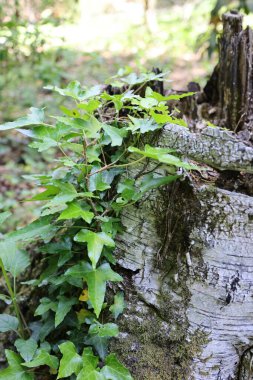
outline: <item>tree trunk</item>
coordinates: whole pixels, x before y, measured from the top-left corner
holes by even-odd
[[[196,133],[176,125],[167,125],[160,137],[159,146],[173,147],[190,159],[208,165],[202,173],[190,173],[182,180],[159,190],[152,190],[140,204],[128,208],[121,217],[126,231],[118,237],[117,251],[122,272],[124,276],[124,288],[128,302],[126,311],[120,320],[121,336],[112,343],[124,362],[131,368],[134,378],[138,380],[253,380],[253,256],[253,197],[252,176],[253,148],[248,139],[244,142],[241,135],[236,135],[223,129],[207,127]],[[247,59],[247,66],[241,64],[251,53],[251,44],[243,38],[252,34],[248,28],[244,35],[240,27],[241,17],[233,13],[229,22],[229,15],[224,15],[225,31],[221,44],[220,61],[215,73],[216,81],[212,80],[205,89],[212,107],[216,101],[217,106],[222,105],[217,115],[227,123],[231,130],[250,129],[251,105],[251,63]],[[232,63],[225,60],[235,43],[239,39],[241,45],[246,41],[231,59],[240,63],[235,74]],[[139,167],[139,171],[143,174],[148,168]],[[227,77],[222,75],[227,69]]]

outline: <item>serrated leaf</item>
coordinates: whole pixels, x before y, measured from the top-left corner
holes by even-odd
[[[5,212],[0,213],[0,225],[5,222],[6,219],[10,217],[8,216],[11,216],[11,212],[7,211]]]
[[[29,368],[38,367],[44,365],[46,365],[53,369],[57,369],[58,367],[59,362],[57,357],[49,354],[46,350],[40,349],[42,350],[39,350],[38,354],[33,360],[28,362],[22,363],[22,365],[27,367]]]
[[[27,362],[31,361],[33,358],[38,347],[37,342],[32,338],[31,338],[27,340],[22,339],[18,339],[15,341],[15,345],[22,358]]]
[[[30,262],[28,253],[18,248],[16,242],[9,239],[1,242],[0,243],[0,257],[3,263],[6,270],[11,273],[13,277],[17,277],[19,275],[28,267]]]
[[[87,242],[88,248],[88,255],[92,263],[93,268],[95,269],[98,261],[100,257],[104,246],[114,247],[115,243],[111,237],[107,234],[103,232],[97,233],[88,230],[82,229],[84,230],[79,231],[77,235],[75,235],[74,240],[78,242]]]
[[[0,332],[16,331],[18,329],[19,323],[18,319],[16,317],[6,314],[0,314]]]
[[[126,137],[127,133],[128,132],[124,129],[121,129],[104,124],[103,123],[103,128],[104,130],[109,136],[111,140],[111,145],[114,146],[121,146],[122,144],[123,138]]]
[[[2,131],[29,126],[34,126],[43,124],[44,118],[44,113],[43,109],[40,109],[32,107],[30,109],[30,113],[25,117],[18,118],[18,119],[12,122],[8,122],[1,125],[0,126],[0,131]]]
[[[109,354],[105,360],[106,365],[102,368],[101,372],[105,377],[105,379],[112,380],[133,380],[133,378],[130,373],[128,369],[118,361],[115,354]]]
[[[63,356],[62,357],[60,361],[60,363],[57,380],[58,379],[68,377],[75,373],[77,375],[80,371],[82,367],[83,363],[81,356],[77,354],[75,346],[70,340],[59,345],[59,348]]]
[[[76,202],[73,202],[68,205],[68,206],[60,215],[58,219],[58,220],[62,220],[71,219],[81,218],[90,224],[94,216],[94,213],[91,212],[86,210],[83,210],[81,206]]]
[[[72,298],[68,298],[63,296],[60,296],[56,311],[55,318],[55,327],[56,327],[63,321],[65,317],[71,309],[73,305],[77,303],[77,300]]]
[[[111,311],[115,319],[116,320],[120,314],[122,314],[123,311],[125,307],[124,295],[123,292],[117,292],[117,293],[114,297],[114,304],[110,306],[109,310]]]
[[[27,370],[23,368],[21,364],[22,362],[22,358],[16,353],[10,350],[5,350],[5,352],[9,366],[9,367],[6,368],[0,371],[0,379],[3,380],[32,380],[34,379],[34,375],[25,371]]]

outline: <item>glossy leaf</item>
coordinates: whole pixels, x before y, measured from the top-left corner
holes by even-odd
[[[77,375],[80,371],[82,367],[83,363],[81,356],[77,354],[75,346],[70,340],[59,345],[59,348],[63,356],[62,357],[60,361],[60,363],[57,380],[58,379],[71,376],[72,374],[76,374]]]
[[[0,371],[0,379],[3,380],[34,380],[34,375],[31,373],[27,372],[25,368],[21,365],[22,361],[22,358],[16,353],[10,350],[5,350],[5,352],[9,366],[6,368]]]
[[[98,261],[100,257],[104,246],[114,247],[115,243],[111,237],[107,234],[103,232],[97,233],[87,230],[83,229],[75,236],[74,240],[78,242],[87,242],[88,248],[88,255],[92,263],[93,268],[95,269]]]
[[[38,354],[33,360],[28,362],[22,363],[22,365],[28,367],[28,368],[32,368],[41,366],[46,365],[53,369],[57,369],[58,367],[58,359],[56,356],[50,355],[46,350],[40,349],[42,350],[39,350]]]
[[[105,379],[112,380],[133,380],[133,378],[130,373],[128,369],[119,362],[115,354],[109,354],[105,360],[106,365],[102,368],[101,372],[105,377]]]
[[[56,311],[55,318],[55,327],[56,327],[63,321],[65,317],[71,309],[73,305],[77,303],[77,300],[74,298],[69,298],[62,296],[60,296]]]
[[[81,206],[76,202],[71,202],[65,210],[63,210],[58,219],[58,220],[62,220],[71,219],[81,218],[90,224],[94,216],[94,213],[86,210],[83,210]]]

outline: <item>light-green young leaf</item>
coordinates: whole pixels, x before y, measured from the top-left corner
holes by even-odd
[[[23,368],[21,364],[22,362],[22,358],[16,353],[10,350],[5,350],[5,352],[9,366],[6,368],[0,371],[0,379],[3,380],[34,380],[34,374],[30,373],[28,373],[24,367]]]
[[[76,202],[71,202],[66,209],[62,211],[58,219],[58,220],[62,220],[71,219],[81,218],[90,224],[94,216],[94,213],[91,212],[86,210],[83,210],[81,206]]]
[[[88,255],[92,263],[93,268],[95,269],[98,261],[100,257],[104,246],[113,247],[115,246],[115,243],[113,239],[107,234],[103,232],[96,233],[88,230],[83,229],[76,235],[75,236],[74,240],[78,242],[87,242],[88,248]]]
[[[70,340],[59,345],[59,348],[63,356],[62,356],[58,373],[58,375],[57,379],[61,379],[62,378],[72,376],[70,375],[75,374],[77,375],[80,371],[82,367],[83,363],[81,356],[77,354],[75,346]]]
[[[106,365],[102,368],[101,373],[104,375],[105,379],[112,380],[133,380],[133,378],[130,373],[128,369],[121,364],[117,359],[115,354],[109,354],[105,360]]]
[[[46,350],[40,349],[42,350],[39,350],[38,354],[33,360],[28,362],[22,363],[22,365],[27,367],[30,368],[38,367],[44,365],[46,365],[53,369],[57,369],[58,368],[58,364],[59,362],[57,357],[49,354]]]
[[[4,223],[7,218],[9,218],[10,215],[11,217],[11,212],[7,211],[5,212],[0,213],[0,225]]]
[[[104,124],[103,123],[103,128],[106,133],[107,134],[108,134],[111,140],[111,145],[114,146],[121,146],[122,144],[123,138],[126,137],[127,133],[128,132],[124,129],[121,129]]]

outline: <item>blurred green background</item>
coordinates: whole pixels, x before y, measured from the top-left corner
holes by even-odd
[[[86,85],[100,83],[123,67],[129,67],[135,70],[149,70],[156,66],[165,71],[170,71],[169,77],[171,81],[168,85],[177,90],[185,90],[188,82],[197,81],[203,86],[217,61],[217,38],[222,28],[219,16],[228,9],[238,9],[245,13],[244,24],[253,25],[253,0],[245,0],[121,0],[0,0],[0,122],[9,121],[26,113],[29,107],[46,107],[49,114],[57,111],[59,99],[42,88],[47,85],[65,86],[70,80],[77,80]],[[3,227],[4,231],[28,220],[36,214],[36,207],[30,203],[24,210],[23,201],[33,192],[33,187],[22,176],[31,172],[46,172],[47,167],[53,159],[54,151],[47,152],[40,156],[28,147],[28,139],[14,133],[0,135],[0,211],[10,210],[15,213],[10,222]]]

